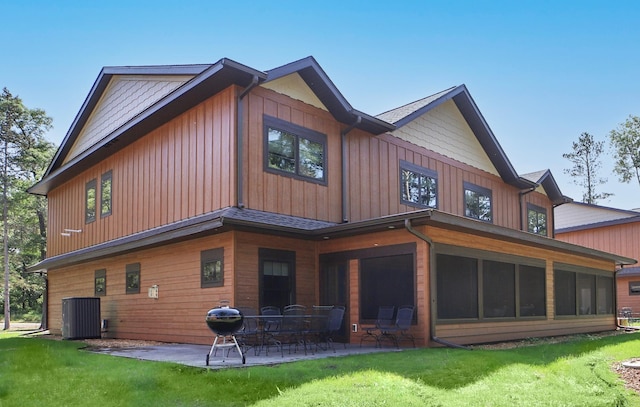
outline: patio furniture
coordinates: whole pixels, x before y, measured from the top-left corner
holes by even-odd
[[[328,318],[326,321],[326,330],[321,334],[320,339],[326,343],[326,349],[332,348],[334,352],[336,352],[333,339],[335,334],[339,332],[341,328],[343,322],[345,311],[345,306],[335,306],[329,311]],[[346,349],[346,344],[343,344],[345,349]]]
[[[242,327],[235,335],[245,355],[249,349],[254,348],[254,354],[257,356],[259,352],[261,343],[261,332],[258,324],[259,320],[254,317],[258,315],[258,313],[254,308],[246,307],[237,307],[244,317]]]
[[[398,349],[400,340],[411,340],[414,348],[415,348],[415,339],[409,332],[413,318],[415,307],[413,306],[402,306],[398,308],[395,322],[391,327],[382,328],[378,337],[378,342],[380,345],[383,340],[388,339],[392,341]]]
[[[395,310],[395,306],[379,306],[375,324],[373,327],[369,327],[365,328],[365,333],[361,336],[360,347],[362,347],[362,343],[366,341],[375,341],[377,347],[379,344],[379,340],[378,336],[383,329],[391,327],[393,324],[393,318]]]

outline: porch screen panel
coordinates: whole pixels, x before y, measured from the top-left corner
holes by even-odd
[[[614,293],[613,286],[613,278],[611,277],[598,276],[597,281],[597,314],[614,314],[613,299]]]
[[[545,268],[521,265],[519,268],[519,283],[520,305],[520,316],[524,317],[531,316],[546,316],[545,295],[546,290],[545,285]]]
[[[579,315],[594,315],[596,312],[596,276],[582,273],[577,273],[577,277],[576,281],[577,285]]]
[[[576,315],[576,273],[562,270],[555,270],[554,275],[554,282],[555,288],[554,292],[555,296],[555,305],[556,315]]]
[[[361,321],[375,321],[379,306],[387,306],[392,305],[398,307],[404,305],[415,305],[414,266],[413,254],[360,259],[360,317]]]
[[[515,317],[515,265],[501,262],[484,260],[483,264],[483,311],[485,317]]]
[[[437,254],[437,314],[439,319],[453,319],[478,318],[478,261],[472,258],[443,254]]]

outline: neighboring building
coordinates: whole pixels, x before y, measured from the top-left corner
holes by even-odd
[[[207,311],[226,299],[236,306],[343,304],[347,310],[342,340],[358,342],[363,329],[351,333],[351,327],[373,323],[379,306],[415,304],[417,312],[412,332],[423,346],[442,339],[462,344],[615,329],[613,273],[617,266],[634,262],[628,258],[552,239],[553,206],[567,202],[548,171],[529,178],[518,175],[463,84],[374,117],[353,108],[312,57],[264,72],[224,59],[212,65],[103,68],[45,175],[29,192],[49,197],[48,258],[29,269],[48,272],[49,327],[54,334],[62,329],[61,303],[64,297],[101,297],[101,317],[109,321],[109,334],[113,337],[208,344],[213,338],[204,321]]]
[[[555,208],[556,227],[555,231],[556,239],[640,260],[640,213],[636,210],[624,210],[583,203],[571,203]],[[640,313],[640,268],[636,265],[628,265],[617,271],[616,276],[616,292],[617,308],[619,312],[623,308],[631,308],[634,314]]]

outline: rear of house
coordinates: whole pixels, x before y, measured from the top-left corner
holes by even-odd
[[[347,308],[340,340],[358,344],[363,326],[373,324],[379,305],[416,305],[416,313],[411,330],[421,346],[450,342],[462,344],[615,329],[613,274],[617,266],[634,262],[629,258],[552,239],[553,207],[571,201],[562,195],[549,171],[518,176],[463,84],[373,117],[352,107],[312,57],[263,72],[226,59],[210,65],[103,68],[44,178],[29,191],[49,197],[48,258],[30,269],[47,271],[48,325],[52,332],[61,332],[63,298],[97,296],[101,303],[101,319],[108,320],[108,333],[112,337],[209,344],[212,336],[204,321],[207,311],[226,299],[236,306],[259,308],[266,305],[342,305]]]

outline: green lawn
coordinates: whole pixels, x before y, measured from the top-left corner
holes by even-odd
[[[423,349],[299,362],[268,367],[235,368],[210,370],[167,363],[140,361],[81,351],[82,342],[19,337],[4,332],[0,337],[0,406],[246,406],[581,406],[640,406],[640,397],[627,390],[610,367],[615,362],[640,356],[640,333],[597,338],[586,336],[561,344],[543,344],[506,350]]]

